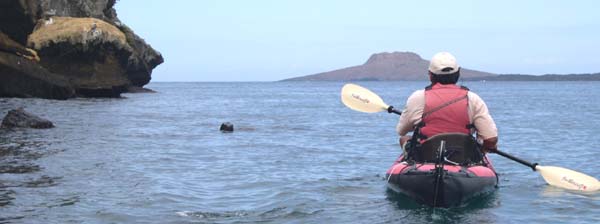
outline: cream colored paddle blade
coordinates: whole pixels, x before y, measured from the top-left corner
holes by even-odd
[[[537,171],[539,171],[542,176],[547,183],[553,186],[559,187],[572,190],[587,191],[593,191],[600,190],[600,182],[595,178],[588,175],[564,168],[560,167],[550,166],[539,166],[539,165],[535,167]]]
[[[389,107],[389,105],[385,104],[381,98],[377,95],[369,90],[365,88],[355,84],[347,84],[343,86],[341,93],[341,99],[344,104],[348,107],[354,110],[362,112],[373,113],[387,110]]]

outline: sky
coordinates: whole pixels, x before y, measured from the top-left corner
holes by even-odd
[[[540,0],[518,1],[508,0],[496,1],[458,0],[453,1],[353,0],[146,0],[142,1],[118,1],[115,7],[119,18],[154,48],[163,54],[165,61],[153,71],[152,81],[272,81],[329,71],[362,64],[374,53],[401,51],[412,51],[428,61],[436,52],[447,51],[456,56],[459,64],[465,68],[501,74],[544,74],[595,73],[600,71],[600,1],[572,1]]]

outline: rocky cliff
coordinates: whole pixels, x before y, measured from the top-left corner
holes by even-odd
[[[362,65],[355,66],[332,71],[288,79],[283,81],[345,81],[368,80],[392,81],[395,80],[428,80],[427,71],[429,61],[423,59],[417,54],[410,52],[397,52],[387,53],[382,53],[374,54]],[[472,78],[494,76],[494,74],[461,68],[461,78],[468,79]]]
[[[113,7],[117,0],[1,0],[0,5],[0,97],[32,97],[64,99],[76,96],[99,97],[116,97],[131,87],[142,87],[150,81],[152,70],[163,61],[162,55],[156,51],[119,20]]]

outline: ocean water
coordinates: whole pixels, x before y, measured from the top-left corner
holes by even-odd
[[[500,176],[500,184],[496,192],[456,208],[434,209],[422,206],[402,196],[388,192],[384,173],[400,153],[394,129],[398,116],[386,113],[366,114],[347,109],[340,101],[341,82],[275,82],[235,83],[152,83],[148,86],[159,93],[127,94],[121,99],[74,99],[63,101],[36,99],[0,99],[0,115],[19,107],[53,121],[57,128],[45,130],[20,129],[10,131],[0,130],[0,223],[600,223],[600,192],[580,193],[548,186],[539,175],[529,168],[497,155],[490,155]],[[501,149],[530,161],[572,169],[600,178],[600,102],[600,82],[464,82],[486,101],[499,128]],[[381,96],[387,103],[401,108],[410,92],[425,86],[426,82],[358,82]],[[234,123],[235,133],[221,133],[218,126],[224,122]]]

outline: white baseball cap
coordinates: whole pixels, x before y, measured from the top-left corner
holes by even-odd
[[[431,60],[429,67],[429,71],[437,75],[442,75],[451,74],[455,73],[459,71],[459,66],[456,61],[456,58],[451,54],[447,52],[441,52],[436,54],[435,54]]]

